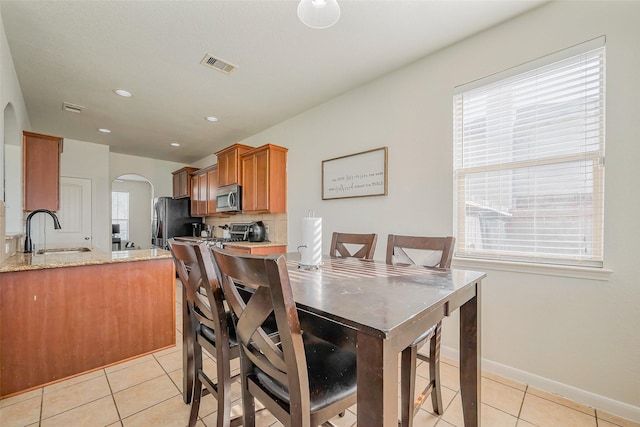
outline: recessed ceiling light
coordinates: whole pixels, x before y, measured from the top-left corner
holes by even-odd
[[[113,92],[118,95],[124,97],[132,97],[132,93],[122,89],[115,89]]]
[[[111,130],[106,128],[100,128],[97,130],[103,133],[111,133]]]
[[[217,122],[218,120],[218,118],[213,116],[209,116],[205,118],[208,121],[213,122]]]
[[[180,145],[180,144],[176,142],[173,142],[169,144],[172,146],[177,147],[181,146]]]

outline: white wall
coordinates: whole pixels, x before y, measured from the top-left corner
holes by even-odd
[[[134,174],[139,175],[148,179],[154,188],[154,193],[153,197],[168,196],[172,196],[173,192],[173,187],[172,172],[185,166],[185,164],[139,157],[129,155],[114,153],[110,153],[109,157],[110,161],[110,168],[109,173],[111,181],[123,175],[130,174]]]
[[[300,219],[312,208],[323,218],[323,238],[326,252],[331,231],[374,232],[379,234],[376,259],[383,259],[387,234],[443,235],[452,233],[452,92],[454,87],[599,36],[607,35],[607,139],[605,236],[605,267],[615,271],[609,281],[602,281],[490,270],[482,290],[482,354],[491,368],[574,399],[640,421],[640,294],[635,247],[640,239],[637,223],[640,195],[628,181],[637,181],[637,165],[640,158],[640,91],[638,42],[640,38],[640,2],[553,2],[457,44],[245,140],[244,144],[258,146],[268,142],[288,147],[289,250],[294,250],[301,237]],[[321,160],[388,145],[389,149],[389,196],[383,197],[321,201]],[[455,320],[446,322],[443,345],[457,349],[457,325]]]
[[[137,248],[146,249],[150,248],[151,244],[151,234],[152,188],[148,182],[138,181],[125,181],[121,182],[113,182],[111,186],[111,191],[120,191],[129,193],[129,235],[127,240],[123,240],[121,246],[124,249],[126,241],[133,241]]]
[[[5,158],[5,144],[19,144],[22,139],[21,130],[30,130],[30,123],[7,41],[0,13],[0,106],[3,112],[0,116],[0,181],[0,212],[0,243],[4,249],[5,231],[19,231],[13,229],[18,224],[13,224],[12,220],[17,205],[21,211],[21,192],[14,189],[8,194],[11,198],[4,201],[3,192],[5,183],[1,178],[5,176],[5,163],[12,161]],[[5,252],[3,248],[0,252],[0,260],[4,259]],[[5,112],[11,112],[6,116],[12,123],[5,123]],[[6,228],[7,218],[10,222],[10,228]],[[10,185],[10,179],[5,184]]]

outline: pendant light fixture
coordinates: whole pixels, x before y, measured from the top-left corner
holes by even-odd
[[[301,0],[298,5],[297,12],[299,18],[306,26],[316,29],[322,29],[329,28],[337,22],[340,16],[340,8],[336,0]]]

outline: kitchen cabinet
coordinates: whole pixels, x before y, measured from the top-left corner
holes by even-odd
[[[30,211],[41,209],[47,209],[51,211],[58,211],[59,207],[60,187],[60,157],[63,147],[63,138],[23,131],[23,211]]]
[[[191,173],[197,170],[197,168],[185,167],[172,172],[173,176],[173,199],[191,197],[192,186],[191,177]]]
[[[286,162],[288,149],[270,144],[256,148],[241,155],[241,166],[243,189],[242,199],[243,203],[242,208],[243,212],[257,212],[280,213],[286,212],[286,195],[287,189]]]
[[[286,253],[286,245],[271,245],[267,246],[261,245],[256,245],[230,244],[225,244],[224,249],[229,252],[241,254],[264,255]]]
[[[214,165],[209,167],[198,170],[192,173],[191,180],[191,214],[194,216],[201,216],[216,215],[216,201],[218,182],[218,166]]]
[[[255,148],[240,144],[234,144],[220,151],[216,152],[218,169],[218,186],[224,186],[232,184],[238,184],[242,185],[240,171],[240,165],[239,161],[242,154]]]
[[[216,209],[217,205],[216,201],[218,184],[218,167],[219,166],[215,165],[207,171],[207,194],[206,209],[209,214],[216,214]]]

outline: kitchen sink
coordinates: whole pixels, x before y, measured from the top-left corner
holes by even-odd
[[[72,254],[77,253],[90,252],[92,249],[85,247],[77,247],[73,248],[57,248],[41,249],[36,252],[37,255],[41,255],[62,254]]]

